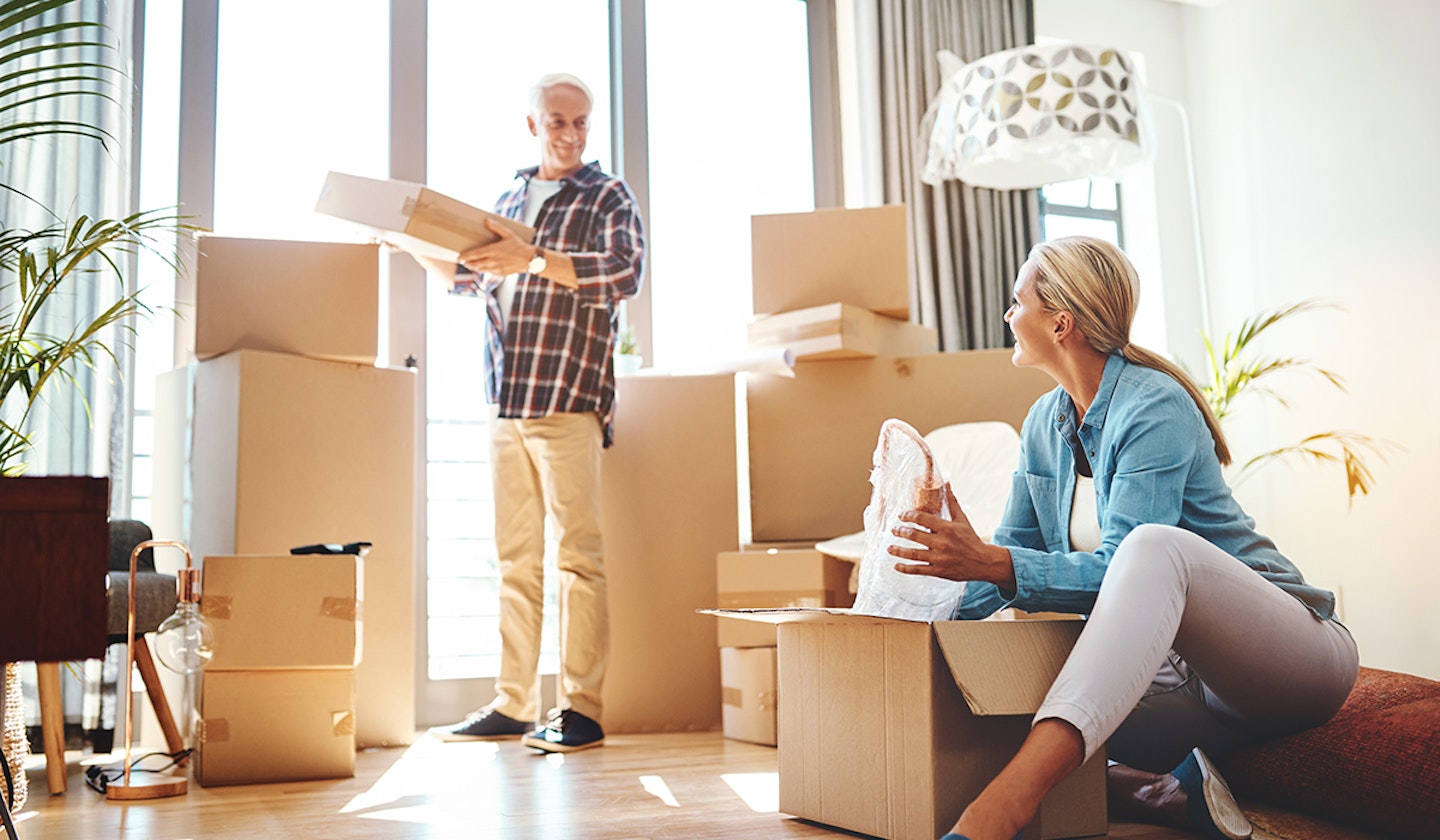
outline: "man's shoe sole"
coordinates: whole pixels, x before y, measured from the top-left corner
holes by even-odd
[[[578,745],[569,745],[548,741],[528,735],[522,738],[522,745],[545,752],[566,753],[580,751],[604,745],[604,738]]]
[[[470,735],[442,732],[431,729],[427,730],[430,735],[443,742],[485,741],[490,740],[502,740],[523,737],[523,732],[481,735]]]

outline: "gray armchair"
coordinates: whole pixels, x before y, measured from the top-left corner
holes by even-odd
[[[154,632],[177,607],[176,577],[156,572],[152,549],[146,548],[137,557],[135,647],[134,658],[170,752],[180,752],[184,747],[144,634]],[[111,644],[126,642],[128,634],[129,571],[131,554],[138,545],[154,538],[149,526],[137,520],[110,520],[109,572],[107,577],[108,639]],[[37,689],[46,759],[48,785],[51,795],[66,791],[65,740],[59,669],[59,663],[37,663]],[[129,690],[129,677],[120,675],[117,691]],[[123,723],[117,721],[117,732],[123,732]]]

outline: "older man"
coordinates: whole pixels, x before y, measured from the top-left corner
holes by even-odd
[[[522,736],[524,744],[547,752],[568,752],[603,744],[601,688],[608,661],[609,619],[598,500],[601,450],[611,443],[615,390],[612,355],[618,324],[618,302],[639,290],[643,274],[644,230],[634,196],[624,182],[583,161],[594,99],[582,81],[565,73],[543,76],[532,89],[528,129],[539,140],[540,164],[517,172],[518,183],[498,200],[495,212],[535,227],[534,243],[525,242],[499,225],[490,226],[500,241],[460,253],[458,266],[428,266],[449,278],[456,293],[487,296],[485,371],[487,398],[495,407],[491,420],[491,458],[495,504],[495,541],[499,560],[502,661],[494,700],[459,723],[430,730],[444,741]],[[551,516],[559,539],[561,666],[557,706],[534,732],[539,692],[538,664],[543,611],[544,520]]]

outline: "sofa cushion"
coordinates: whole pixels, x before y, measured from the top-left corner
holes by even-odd
[[[1361,668],[1357,683],[1345,705],[1330,721],[1319,727],[1235,752],[1219,763],[1228,783],[1237,795],[1398,837],[1431,840],[1440,835],[1440,682],[1379,669]]]

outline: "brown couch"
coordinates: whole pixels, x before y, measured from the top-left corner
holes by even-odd
[[[1220,769],[1238,797],[1313,815],[1370,832],[1411,840],[1437,840],[1440,836],[1440,682],[1385,670],[1362,668],[1356,685],[1343,708],[1326,725],[1234,753],[1220,762]]]

